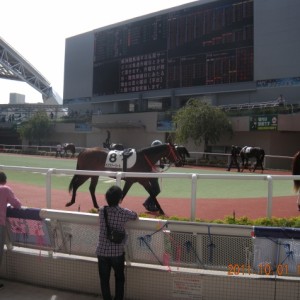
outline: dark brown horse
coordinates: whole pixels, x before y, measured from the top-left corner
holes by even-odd
[[[88,148],[79,153],[78,157],[76,170],[108,171],[144,172],[157,172],[155,165],[162,157],[166,157],[170,162],[175,163],[176,166],[181,166],[181,158],[173,144],[163,144],[135,151],[131,149],[125,149],[131,151],[110,151],[107,149],[97,147],[93,148]],[[73,177],[69,185],[69,192],[72,193],[72,198],[65,206],[69,206],[75,203],[77,189],[86,181],[91,178],[89,189],[94,207],[99,208],[95,196],[95,192],[99,176],[81,175],[73,175]],[[133,183],[137,182],[141,184],[153,199],[161,214],[165,214],[164,213],[157,200],[156,195],[152,192],[149,178],[133,178],[123,178],[125,183],[123,190],[123,200]]]
[[[68,151],[72,152],[71,153],[71,155],[72,159],[75,155],[75,150],[76,152],[75,145],[72,143],[65,143],[64,142],[63,147],[64,153],[63,154],[66,158],[68,155]]]
[[[293,159],[292,164],[292,175],[300,175],[300,151],[299,151],[294,155]],[[298,196],[297,203],[299,212],[300,210],[300,180],[294,180],[294,190],[297,194],[298,192]]]

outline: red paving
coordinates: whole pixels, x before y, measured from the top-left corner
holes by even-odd
[[[196,212],[195,216],[197,219],[208,220],[224,219],[224,217],[232,215],[234,211],[236,217],[246,216],[251,219],[255,219],[267,216],[267,198],[254,198],[232,199],[227,198],[225,199],[198,199],[196,203]],[[77,201],[72,207],[65,207],[65,205],[71,198],[68,191],[59,191],[53,190],[51,195],[52,199],[51,209],[74,211],[88,212],[93,207],[89,192],[77,192]],[[9,184],[14,190],[16,194],[21,200],[23,205],[28,207],[43,208],[47,208],[46,201],[46,191],[44,187],[38,187],[9,182]],[[164,211],[167,216],[175,216],[189,218],[191,217],[191,199],[164,198],[158,197],[159,202]],[[300,216],[296,203],[297,197],[296,196],[273,197],[272,216],[279,217],[289,217]],[[146,197],[133,197],[129,195],[124,200],[122,205],[139,213],[147,213],[142,204]],[[104,195],[97,195],[98,205],[105,205]],[[291,175],[287,172],[277,172],[275,171],[271,174],[282,174]],[[272,173],[268,171],[264,173]]]

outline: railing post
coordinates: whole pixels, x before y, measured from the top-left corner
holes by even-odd
[[[56,170],[52,168],[50,170],[49,168],[46,174],[46,207],[50,209],[51,209],[51,179],[52,179],[51,177],[53,173]]]
[[[191,198],[191,218],[190,216],[191,221],[195,221],[196,208],[196,204],[197,188],[197,176],[196,174],[192,174],[192,181]]]
[[[273,181],[272,176],[268,175],[267,177],[268,185],[268,192],[267,209],[267,217],[270,218],[272,217],[272,205],[273,189]]]
[[[116,177],[116,185],[120,187],[121,187],[121,183],[122,175],[124,173],[120,172],[117,172]]]

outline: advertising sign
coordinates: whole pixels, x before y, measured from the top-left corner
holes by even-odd
[[[249,123],[250,131],[272,130],[277,130],[278,124],[278,115],[260,115],[258,116],[253,116],[249,118]]]

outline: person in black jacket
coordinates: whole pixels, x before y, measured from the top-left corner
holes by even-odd
[[[240,166],[238,160],[238,158],[241,148],[237,146],[233,145],[232,144],[231,151],[230,163],[229,163],[227,171],[231,171],[229,170],[233,167],[231,166],[236,166],[238,170],[239,173],[240,171]]]

